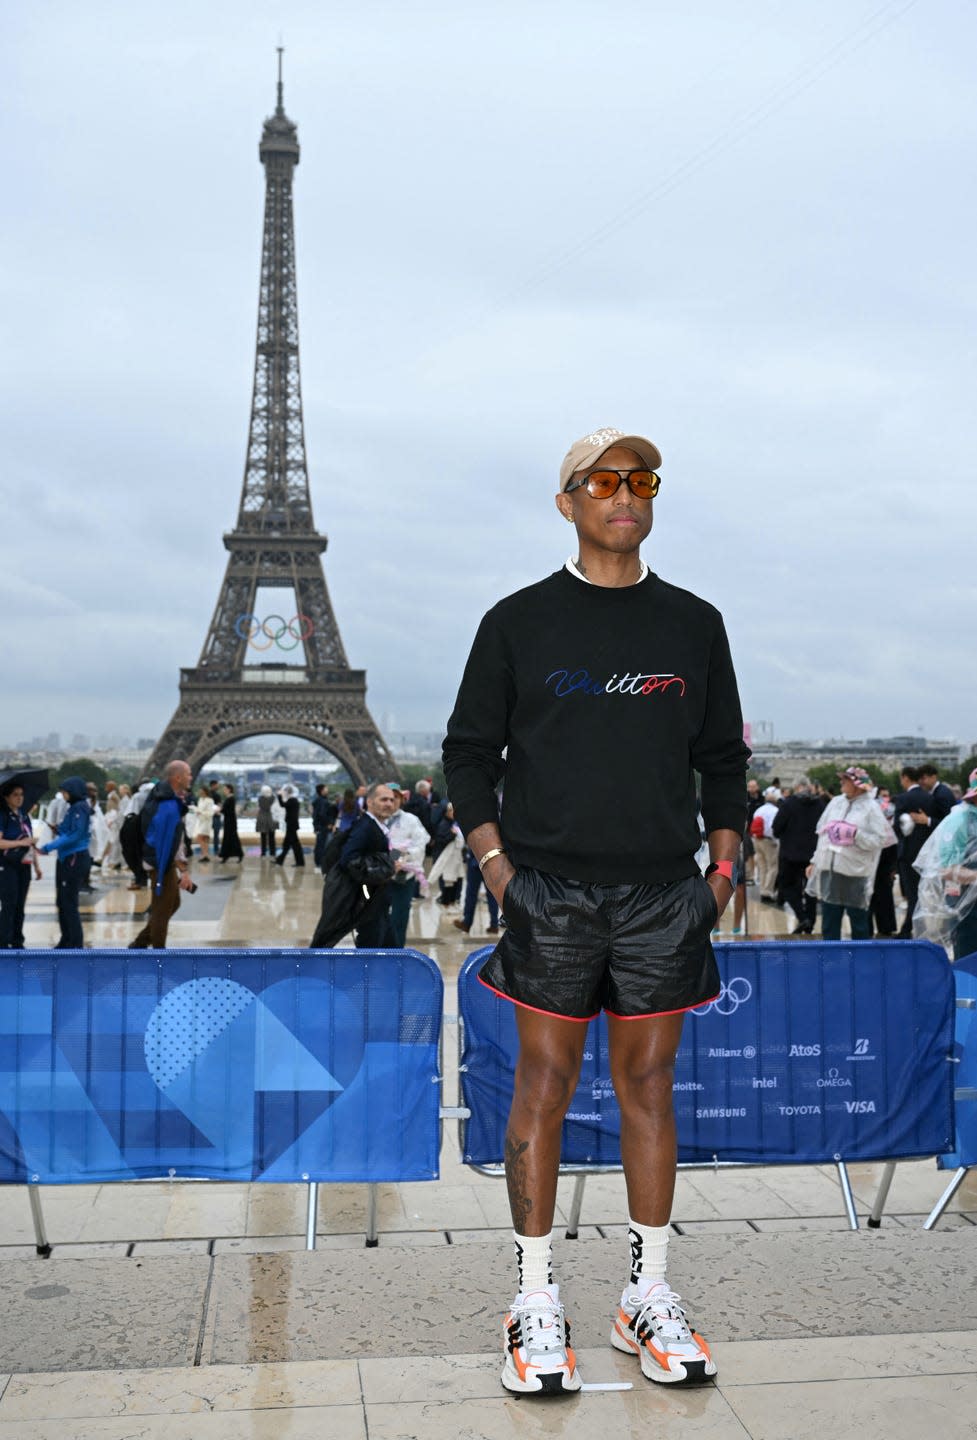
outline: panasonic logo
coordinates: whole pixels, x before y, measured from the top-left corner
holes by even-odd
[[[602,1114],[594,1112],[568,1112],[565,1118],[568,1120],[572,1120],[592,1122],[602,1122]]]

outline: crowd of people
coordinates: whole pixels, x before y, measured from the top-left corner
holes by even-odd
[[[977,883],[977,770],[971,775],[967,790],[943,782],[935,765],[904,766],[900,774],[900,792],[893,796],[886,787],[877,787],[868,772],[854,764],[839,774],[840,793],[834,794],[802,775],[790,787],[774,782],[762,790],[755,779],[748,782],[748,816],[742,856],[743,882],[755,884],[761,904],[786,906],[796,918],[795,936],[812,936],[820,907],[822,939],[839,940],[843,916],[847,915],[853,940],[878,937],[936,939],[957,956],[977,951],[977,919],[972,910]],[[733,927],[741,926],[742,900],[738,892]],[[896,881],[904,906],[900,923],[896,905]]]

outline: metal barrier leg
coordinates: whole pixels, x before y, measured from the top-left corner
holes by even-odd
[[[40,1197],[39,1187],[34,1184],[28,1184],[28,1192],[34,1229],[37,1255],[43,1258],[49,1258],[51,1254],[51,1246],[47,1239]]]
[[[943,1214],[968,1172],[969,1167],[963,1166],[957,1170],[934,1208],[924,1223],[923,1228],[928,1231],[934,1228]]]
[[[859,1230],[859,1223],[852,1190],[845,1161],[838,1155],[835,1162],[842,1191],[849,1225],[851,1230]]]
[[[316,1238],[318,1199],[318,1182],[312,1181],[308,1185],[308,1196],[306,1242],[306,1251],[313,1251],[316,1247]]]
[[[885,1164],[871,1212],[867,1220],[868,1228],[880,1228],[884,1208],[896,1169],[896,1161],[890,1161]]]
[[[570,1239],[576,1239],[578,1235],[579,1222],[586,1180],[586,1174],[580,1174],[576,1176],[565,1238]]]
[[[368,1186],[367,1225],[366,1248],[374,1248],[378,1247],[377,1218],[378,1185],[371,1182]]]

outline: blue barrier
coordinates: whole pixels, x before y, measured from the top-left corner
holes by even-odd
[[[438,1175],[440,1080],[439,1052],[444,983],[434,962],[415,952],[302,950],[55,951],[8,953],[0,969],[0,1183],[60,1183],[177,1177],[256,1181],[392,1181],[436,1179]]]
[[[954,1079],[958,1089],[970,1091],[977,1089],[977,953],[956,961],[953,967],[956,984],[957,999],[972,1002],[972,1007],[958,1007],[956,1014],[954,1057],[958,1062]],[[977,1100],[970,1098],[959,1100],[956,1110],[956,1134],[953,1151],[938,1158],[938,1166],[943,1169],[971,1168],[977,1164]]]
[[[934,1155],[953,1144],[953,1066],[947,1063],[955,1021],[953,973],[942,949],[927,942],[818,942],[720,944],[715,949],[723,985],[719,1000],[687,1015],[674,1078],[680,1162],[813,1163]],[[477,971],[490,950],[469,955],[459,975],[459,1011],[463,1025],[462,1092],[471,1111],[462,1152],[465,1163],[490,1166],[501,1162],[517,1047],[514,1007],[477,982]],[[620,1116],[609,1078],[607,1023],[602,1016],[589,1024],[581,1079],[563,1128],[562,1164],[598,1167],[620,1165]]]

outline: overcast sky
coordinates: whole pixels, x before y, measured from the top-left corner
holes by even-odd
[[[648,433],[664,452],[663,481],[645,557],[662,577],[703,594],[725,613],[747,719],[773,721],[778,737],[909,734],[977,739],[972,658],[975,593],[975,7],[971,0],[600,0],[358,0],[354,3],[8,3],[4,8],[0,89],[6,173],[0,234],[4,668],[1,743],[50,730],[156,736],[176,707],[179,666],[196,664],[226,565],[221,535],[236,522],[250,405],[264,176],[256,153],[262,122],[274,107],[275,45],[285,39],[285,102],[302,146],[295,198],[304,405],[314,518],[330,539],[325,572],[351,665],[367,668],[370,710],[394,732],[442,727],[479,617],[497,598],[557,568],[572,538],[553,506],[559,461],[573,438],[604,424]]]

